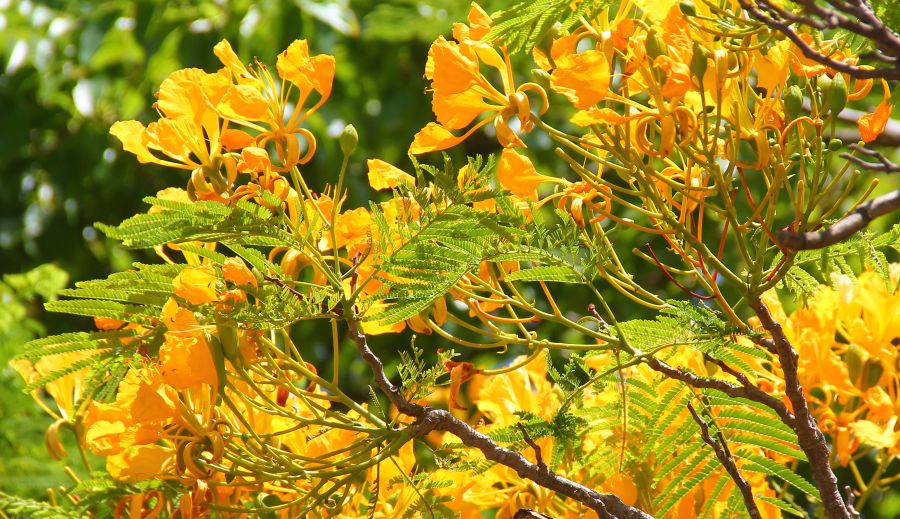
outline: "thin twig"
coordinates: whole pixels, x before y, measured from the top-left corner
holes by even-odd
[[[646,362],[649,367],[669,377],[682,382],[692,387],[700,389],[714,389],[722,392],[734,398],[742,398],[761,403],[773,409],[787,426],[792,427],[795,418],[784,403],[751,383],[744,377],[738,381],[743,385],[738,386],[725,381],[713,378],[702,377],[688,371],[674,367],[656,358],[651,358]]]
[[[751,488],[749,484],[740,473],[731,454],[723,435],[718,431],[718,440],[712,438],[709,433],[709,424],[700,417],[690,402],[686,405],[693,419],[699,425],[702,439],[706,443],[711,446],[720,462],[726,470],[741,492],[744,503],[750,517],[756,519],[761,519],[761,514],[755,502]]]
[[[860,166],[862,168],[871,171],[886,173],[895,173],[900,172],[900,164],[893,163],[878,151],[868,149],[853,143],[849,147],[855,151],[879,161],[877,163],[867,161],[860,157],[855,156],[848,153],[842,153],[840,157]]]
[[[543,487],[571,498],[594,510],[600,518],[652,519],[652,516],[641,510],[627,505],[615,495],[600,493],[561,476],[546,468],[530,462],[521,454],[499,446],[488,436],[479,432],[467,423],[455,417],[447,411],[411,403],[404,396],[401,390],[387,378],[381,359],[368,346],[366,335],[362,332],[358,318],[349,311],[344,312],[350,335],[362,357],[371,368],[376,383],[400,412],[416,419],[414,426],[419,435],[435,430],[446,431],[458,437],[465,445],[479,450],[488,459],[513,469],[520,477],[528,479]]]
[[[534,441],[530,436],[523,424],[520,422],[515,423],[522,433],[524,442],[533,449],[535,453],[536,462],[539,468],[545,471],[549,472],[549,468],[543,460],[541,448]]]
[[[846,501],[848,510],[850,512],[852,519],[860,519],[861,517],[859,513],[855,508],[855,501],[856,497],[851,487],[848,485],[844,487],[847,497]]]
[[[823,248],[843,241],[864,228],[874,219],[889,213],[900,210],[900,189],[871,200],[861,205],[849,214],[824,231],[799,233],[783,230],[776,231],[776,238],[778,243],[783,249],[796,250],[807,250]]]
[[[900,68],[895,66],[879,68],[863,67],[836,60],[814,49],[799,36],[793,25],[804,25],[821,30],[831,28],[841,28],[859,35],[870,40],[878,49],[881,62],[890,62],[900,58],[900,37],[884,24],[864,2],[846,3],[830,2],[834,9],[825,9],[811,0],[797,0],[804,10],[804,14],[798,14],[787,11],[767,0],[739,0],[741,7],[749,14],[769,27],[782,33],[796,45],[805,57],[839,72],[862,79],[882,78],[892,80],[900,79]]]

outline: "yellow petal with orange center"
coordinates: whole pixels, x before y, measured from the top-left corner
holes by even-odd
[[[435,40],[429,51],[426,67],[426,78],[433,80],[432,88],[445,94],[458,93],[464,91],[480,77],[478,62],[464,55],[461,51],[459,45],[454,42],[449,42],[442,36]]]
[[[237,55],[228,41],[224,39],[214,46],[213,52],[231,73],[235,79],[239,84],[243,80],[251,79],[249,71]]]
[[[157,101],[155,105],[165,117],[174,118],[184,118],[198,120],[204,111],[208,109],[205,96],[201,87],[203,77],[208,74],[199,68],[187,68],[173,72],[161,83]]]
[[[246,172],[259,172],[270,171],[272,167],[271,160],[268,153],[265,149],[254,146],[248,146],[243,149],[241,153],[241,158],[237,166],[239,171]]]
[[[860,117],[858,121],[858,127],[862,140],[867,143],[874,140],[883,133],[886,128],[889,118],[893,108],[893,105],[887,102],[888,97],[886,96],[884,101],[879,104],[873,113],[866,114]]]
[[[377,159],[369,159],[367,162],[369,183],[372,188],[378,190],[392,189],[397,187],[401,182],[410,185],[415,185],[415,178],[404,172],[398,168],[384,161]]]
[[[159,161],[152,153],[145,142],[145,135],[146,129],[143,124],[138,121],[132,120],[128,121],[118,121],[113,124],[110,130],[110,134],[119,139],[122,143],[125,151],[135,154],[140,163],[154,163]]]
[[[410,153],[415,155],[434,151],[438,151],[448,149],[456,145],[464,140],[466,135],[460,136],[456,136],[449,130],[443,126],[433,122],[427,124],[424,128],[417,133],[412,144],[409,149]]]
[[[160,369],[165,383],[178,390],[186,389],[204,383],[213,387],[217,386],[218,376],[209,347],[205,341],[201,341],[194,337],[181,338],[173,334],[167,334],[165,343],[161,346],[159,351]]]
[[[238,286],[244,286],[248,285],[257,286],[257,279],[241,258],[232,257],[226,259],[222,266],[223,277],[227,280]]]
[[[438,122],[449,129],[459,129],[464,128],[483,112],[498,109],[485,101],[481,94],[473,89],[469,89],[458,93],[446,94],[436,90],[433,100],[432,107]]]
[[[894,425],[898,419],[895,415],[885,426],[881,426],[873,422],[866,420],[859,420],[850,424],[850,428],[861,443],[875,448],[884,449],[892,448],[897,444],[900,437],[894,430]]]
[[[570,119],[572,123],[582,127],[598,124],[610,124],[614,125],[623,124],[631,118],[621,115],[611,108],[602,108],[592,107],[588,109],[580,111],[573,115]]]
[[[227,151],[235,151],[253,145],[255,141],[254,137],[244,131],[231,128],[229,128],[222,132],[220,139],[220,142]]]

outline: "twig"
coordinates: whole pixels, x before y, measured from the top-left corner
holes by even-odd
[[[651,358],[646,362],[649,367],[674,379],[696,388],[705,389],[715,389],[735,398],[742,398],[761,403],[773,409],[787,426],[793,427],[795,418],[782,401],[774,397],[752,384],[744,377],[738,379],[742,385],[738,386],[719,379],[701,377],[688,371],[677,368],[655,358]]]
[[[782,33],[794,43],[807,58],[841,72],[862,79],[880,78],[892,80],[900,80],[900,68],[895,66],[880,68],[862,67],[836,60],[814,49],[801,38],[792,25],[796,24],[809,26],[820,30],[839,27],[869,39],[876,45],[879,51],[879,61],[890,62],[900,57],[900,37],[884,24],[864,2],[844,3],[830,2],[835,9],[824,9],[812,0],[797,0],[802,6],[806,15],[791,13],[765,0],[739,0],[741,7],[749,14],[769,27]]]
[[[686,405],[695,422],[700,426],[702,440],[712,447],[717,457],[739,489],[742,495],[744,503],[750,517],[756,519],[761,519],[761,514],[755,502],[750,485],[741,475],[728,448],[727,443],[721,432],[718,432],[718,440],[712,438],[709,433],[709,424],[702,419],[695,410],[690,402]]]
[[[433,430],[445,431],[455,435],[467,446],[478,449],[488,459],[513,469],[519,477],[528,479],[543,487],[576,500],[594,510],[600,518],[653,519],[651,515],[639,509],[627,505],[614,495],[600,493],[561,476],[546,468],[530,462],[521,454],[499,446],[490,437],[477,431],[467,423],[455,417],[447,411],[411,403],[403,395],[400,389],[387,379],[382,362],[368,345],[366,336],[361,330],[358,318],[346,309],[345,316],[350,335],[362,357],[371,368],[377,385],[386,393],[391,402],[400,412],[416,419],[416,432],[421,435]]]
[[[757,297],[749,299],[749,305],[771,336],[777,351],[785,382],[785,393],[791,404],[795,418],[792,428],[798,436],[798,445],[806,455],[811,467],[812,475],[821,496],[826,517],[833,519],[850,519],[851,515],[840,494],[836,477],[830,466],[830,451],[825,438],[811,414],[798,377],[798,355],[785,334],[781,325],[774,319],[763,301]]]
[[[782,249],[801,250],[820,249],[840,242],[866,227],[874,219],[900,209],[900,189],[871,200],[861,205],[849,214],[824,231],[799,233],[783,230],[776,231],[776,238]]]
[[[534,441],[530,436],[524,426],[521,422],[515,423],[522,433],[524,442],[534,450],[537,466],[544,471],[549,472],[549,468],[543,460],[541,448]]]
[[[879,162],[868,162],[859,157],[854,156],[848,153],[843,153],[839,156],[867,170],[885,173],[895,173],[900,172],[900,165],[892,162],[879,152],[865,148],[856,144],[850,144],[850,148],[866,156],[873,158]]]
[[[853,519],[860,519],[861,517],[859,513],[855,508],[855,503],[856,497],[851,487],[848,485],[844,487],[847,495],[846,501],[848,510],[850,514]]]

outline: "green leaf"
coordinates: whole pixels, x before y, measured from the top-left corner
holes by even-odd
[[[771,476],[778,477],[806,494],[811,499],[818,501],[818,492],[816,488],[801,476],[782,465],[768,458],[754,454],[735,453],[735,456],[744,460],[740,464],[741,470],[753,471]]]

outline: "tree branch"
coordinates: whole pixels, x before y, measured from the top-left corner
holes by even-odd
[[[709,424],[702,419],[695,410],[690,402],[686,405],[694,420],[700,427],[702,440],[712,447],[717,457],[739,489],[750,517],[754,519],[761,519],[761,514],[756,504],[749,484],[741,475],[736,465],[725,440],[720,431],[718,434],[718,441],[712,438],[709,433]]]
[[[738,0],[741,7],[750,15],[769,27],[782,33],[796,45],[804,56],[816,62],[859,79],[870,79],[879,78],[893,80],[900,80],[900,68],[894,66],[882,68],[860,67],[836,60],[814,49],[802,39],[792,26],[794,24],[806,25],[820,30],[828,28],[842,28],[866,38],[875,43],[883,57],[882,61],[895,60],[900,58],[900,37],[889,28],[866,6],[831,2],[835,10],[827,10],[817,5],[811,0],[798,0],[808,17],[786,11],[766,0]]]
[[[796,233],[785,230],[776,231],[776,238],[783,249],[798,250],[820,249],[840,242],[866,227],[872,220],[886,214],[900,210],[900,189],[871,200],[861,205],[848,215],[837,222],[826,230],[817,232]]]
[[[785,384],[785,393],[791,404],[795,418],[793,428],[798,437],[798,444],[806,455],[810,464],[813,477],[823,502],[826,517],[833,519],[850,519],[851,515],[839,492],[837,480],[830,466],[830,452],[825,438],[811,414],[798,377],[798,355],[785,334],[783,328],[772,316],[764,302],[759,297],[749,299],[749,305],[759,318],[762,326],[771,334],[783,372]]]
[[[543,487],[576,500],[592,509],[602,518],[643,519],[653,519],[651,515],[636,508],[627,505],[614,495],[600,493],[574,482],[551,471],[544,465],[531,463],[521,454],[499,446],[489,437],[479,432],[463,421],[455,417],[447,411],[411,403],[404,397],[400,389],[389,380],[384,371],[383,363],[368,345],[366,335],[362,332],[358,319],[352,313],[352,309],[345,309],[344,316],[349,328],[349,333],[362,357],[371,368],[377,385],[386,393],[391,402],[400,412],[417,419],[415,426],[419,435],[434,430],[446,431],[455,435],[467,446],[480,450],[485,458],[513,469],[520,477],[528,479]]]
[[[849,147],[855,151],[872,158],[879,162],[869,162],[859,157],[854,156],[848,153],[842,153],[840,157],[860,166],[862,168],[871,171],[886,173],[895,173],[900,172],[900,164],[893,163],[878,151],[868,149],[853,143]]]
[[[743,385],[739,386],[718,379],[701,377],[688,371],[677,368],[655,358],[650,358],[647,362],[649,367],[673,379],[678,380],[693,387],[703,389],[715,389],[735,398],[742,398],[761,403],[773,409],[786,425],[793,428],[795,418],[784,403],[751,383],[742,375],[738,380]]]

